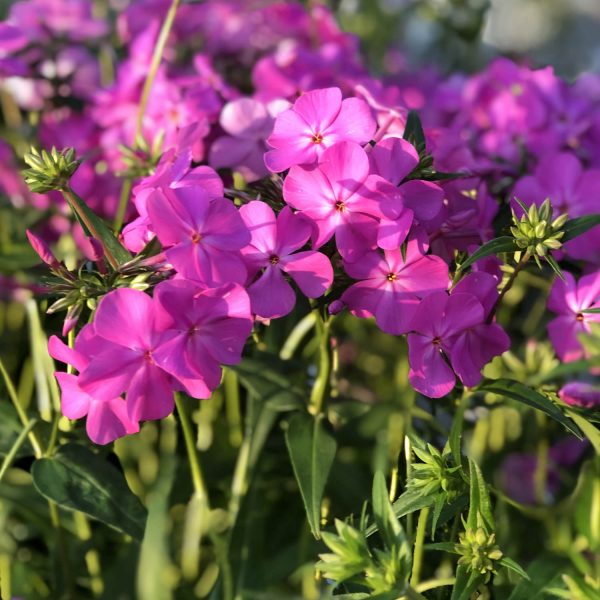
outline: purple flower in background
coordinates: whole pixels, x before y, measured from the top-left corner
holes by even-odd
[[[323,295],[333,281],[333,271],[330,261],[324,254],[311,250],[297,252],[311,237],[311,226],[309,221],[299,213],[294,214],[289,207],[284,207],[277,217],[268,205],[260,201],[255,201],[241,207],[240,214],[252,236],[251,243],[242,250],[252,281],[258,273],[258,277],[248,288],[253,312],[263,318],[274,318],[286,315],[293,309],[296,299],[293,289],[283,275],[288,274],[308,298],[315,298]]]
[[[564,272],[565,281],[557,278],[552,287],[548,300],[548,309],[559,315],[548,324],[548,335],[560,360],[567,363],[585,357],[585,351],[578,338],[582,334],[587,334],[591,332],[590,323],[600,323],[600,313],[584,313],[583,310],[600,306],[600,271],[582,277],[577,283],[572,273]]]
[[[569,382],[559,390],[558,395],[562,401],[570,405],[591,409],[600,408],[600,387],[584,382]]]
[[[289,102],[282,100],[275,100],[265,104],[252,98],[240,98],[230,102],[223,107],[219,121],[221,126],[227,135],[216,139],[211,146],[209,157],[209,163],[214,168],[230,167],[241,173],[247,182],[253,182],[263,177],[269,173],[264,163],[264,154],[268,149],[265,140],[273,129],[274,118],[281,112],[289,107]]]
[[[376,125],[368,106],[363,100],[356,98],[343,99],[340,88],[329,88],[306,92],[297,99],[292,108],[280,113],[276,118],[273,132],[266,141],[273,149],[265,154],[265,164],[271,172],[281,172],[295,165],[312,165],[320,159],[325,151],[337,142],[348,141],[364,144],[370,140],[375,131]]]

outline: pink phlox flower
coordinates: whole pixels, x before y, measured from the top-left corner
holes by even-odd
[[[209,159],[210,165],[215,168],[233,168],[240,173],[249,183],[262,178],[269,173],[264,162],[264,153],[268,150],[265,141],[273,129],[274,118],[281,112],[289,108],[290,104],[285,100],[274,100],[267,104],[249,97],[244,97],[232,101],[224,106],[219,121],[221,126],[227,135],[217,138],[213,143],[210,150]]]
[[[549,310],[559,315],[548,324],[548,334],[559,359],[564,362],[570,362],[589,356],[580,342],[579,336],[591,333],[591,323],[600,323],[600,313],[583,313],[584,309],[600,307],[600,270],[582,277],[577,282],[571,273],[564,271],[565,281],[557,278],[552,286],[547,305]]]
[[[221,382],[221,363],[231,365],[240,362],[244,344],[252,329],[252,319],[248,294],[240,285],[228,284],[220,288],[202,289],[192,282],[183,280],[172,280],[160,283],[155,289],[155,300],[157,307],[157,328],[165,333],[162,342],[153,353],[154,361],[182,384],[189,395],[198,398],[208,398]]]
[[[170,414],[174,408],[173,391],[177,384],[170,375],[155,362],[154,354],[166,335],[157,326],[157,310],[151,297],[141,291],[129,288],[119,288],[108,293],[100,302],[95,314],[93,325],[95,349],[93,359],[80,373],[79,382],[82,389],[91,396],[103,400],[109,400],[126,392],[127,413],[132,421],[160,419]]]
[[[284,111],[277,116],[273,131],[266,142],[274,149],[265,154],[265,164],[270,171],[281,172],[294,165],[313,165],[321,158],[325,151],[337,142],[348,141],[363,144],[369,141],[375,132],[376,125],[368,105],[363,100],[356,98],[348,98],[342,101],[342,91],[338,88],[327,88],[306,92],[297,99],[292,108]]]
[[[572,406],[576,406],[590,409],[594,409],[600,407],[600,388],[589,383],[585,382],[578,382],[576,381],[567,383],[559,390],[558,395],[563,402]]]
[[[105,400],[100,400],[90,395],[79,386],[80,376],[63,372],[56,372],[55,376],[61,389],[61,410],[64,416],[74,420],[86,417],[86,430],[88,435],[93,442],[101,445],[109,443],[120,437],[139,431],[139,424],[128,416],[125,400],[118,396]],[[95,341],[95,336],[92,325],[86,325],[80,332],[75,341],[74,348],[70,348],[55,336],[50,337],[48,349],[52,357],[60,361],[71,365],[80,373],[85,369],[96,354]]]
[[[434,256],[425,256],[428,246],[426,234],[418,229],[414,229],[408,239],[404,258],[400,249],[385,250],[383,255],[378,252],[369,252],[356,262],[344,263],[345,270],[352,278],[361,280],[348,288],[341,297],[341,301],[346,304],[352,313],[360,317],[374,316],[378,325],[384,332],[394,335],[404,334],[410,330],[412,320],[420,299],[432,292],[447,289],[449,283],[448,274],[448,267],[444,261]]]
[[[419,163],[419,157],[414,147],[408,141],[395,137],[389,137],[379,142],[372,148],[369,156],[372,172],[384,179],[376,185],[383,198],[381,207],[384,217],[381,221],[378,233],[378,246],[385,249],[397,249],[405,238],[414,218],[421,223],[434,219],[441,209],[444,193],[441,187],[435,183],[421,180],[412,180],[401,183]]]
[[[228,282],[242,283],[246,282],[247,271],[239,251],[250,241],[250,235],[235,206],[231,201],[224,198],[211,199],[209,191],[199,186],[186,186],[154,191],[147,200],[148,215],[153,229],[166,251],[166,258],[182,277],[195,280],[207,286],[215,287]]]
[[[379,218],[383,217],[380,206],[383,195],[375,188],[384,182],[380,177],[370,174],[368,157],[363,148],[354,142],[340,142],[327,149],[323,154],[319,165],[310,167],[293,166],[284,181],[283,192],[284,198],[289,205],[300,211],[314,223],[316,228],[313,237],[314,248],[319,248],[335,235],[337,248],[344,259],[348,261],[354,261],[367,251],[375,248]]]
[[[313,298],[321,296],[330,286],[333,280],[333,271],[330,261],[324,254],[311,250],[297,252],[309,239],[312,233],[310,222],[299,213],[294,214],[289,207],[285,207],[276,218],[272,209],[262,201],[254,201],[241,207],[240,214],[252,236],[250,243],[242,251],[252,282],[248,288],[253,312],[262,318],[275,318],[283,316],[292,311],[296,301],[295,293],[284,275],[289,275],[306,297]]]

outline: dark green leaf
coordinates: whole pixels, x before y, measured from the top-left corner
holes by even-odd
[[[600,214],[594,214],[568,220],[565,224],[562,229],[565,233],[560,241],[564,243],[573,239],[584,233],[590,229],[600,224]]]
[[[426,142],[422,124],[417,112],[413,111],[409,111],[403,136],[403,138],[411,143],[417,150],[420,154],[426,149]]]
[[[286,435],[286,442],[294,471],[306,510],[308,521],[312,532],[316,539],[320,538],[320,513],[322,497],[330,470],[336,453],[336,443],[334,439],[324,428],[322,415],[313,417],[305,413],[298,413],[290,419]]]
[[[424,544],[424,550],[432,550],[441,551],[449,553],[458,554],[456,550],[456,545],[451,542],[441,542],[437,543]]]
[[[434,537],[437,526],[438,521],[442,510],[445,504],[446,499],[446,495],[443,493],[439,493],[436,498],[434,503],[434,507],[432,515],[431,526],[431,536],[433,540],[433,536]]]
[[[397,518],[400,518],[406,515],[417,511],[425,507],[432,506],[435,500],[435,495],[424,495],[419,491],[408,489],[392,504],[393,511]],[[366,535],[369,536],[375,533],[378,529],[376,524],[372,524],[366,531]]]
[[[518,248],[513,238],[509,236],[503,236],[491,240],[479,248],[460,265],[459,270],[463,271],[479,260],[488,256],[494,255],[505,252],[514,252],[518,250]]]
[[[304,407],[306,396],[302,389],[291,384],[287,371],[290,367],[289,361],[280,361],[277,356],[271,355],[244,358],[240,364],[229,367],[236,372],[242,385],[258,399],[266,403],[275,411],[284,411],[297,410]]]
[[[479,468],[476,462],[469,457],[470,500],[467,521],[467,527],[474,529],[482,526],[489,532],[494,531],[495,527],[489,494],[487,485]],[[483,518],[483,523],[479,520]]]
[[[105,460],[84,446],[76,444],[65,444],[53,457],[37,459],[33,464],[31,471],[34,485],[41,495],[53,501],[63,508],[82,512],[100,521],[137,539],[143,538],[147,513],[137,497],[129,489],[122,473]]]
[[[373,516],[379,531],[387,547],[391,549],[397,544],[400,537],[403,533],[401,526],[389,500],[389,494],[383,473],[379,471],[374,475],[372,490]]]
[[[0,455],[6,455],[11,449],[19,436],[23,426],[19,421],[15,410],[12,405],[7,402],[0,402]],[[26,440],[17,451],[16,456],[33,455],[33,450],[29,441],[30,440]]]
[[[129,262],[132,257],[125,247],[121,244],[113,232],[87,205],[84,200],[71,190],[64,191],[64,196],[84,229],[88,234],[98,238],[103,245],[107,256],[112,255],[118,264],[123,264]]]
[[[512,399],[527,405],[543,412],[561,424],[568,430],[581,439],[582,439],[582,432],[572,419],[567,416],[546,396],[526,386],[515,380],[507,379],[497,379],[495,380],[486,380],[477,388],[481,391],[489,391]]]
[[[508,557],[504,556],[499,560],[499,564],[516,573],[528,581],[530,578],[520,565],[510,558]]]
[[[546,260],[550,266],[560,279],[565,280],[565,278],[560,267],[554,258],[549,254],[548,253],[545,257]]]
[[[484,580],[484,576],[476,572],[470,572],[464,565],[459,565],[456,574],[456,580],[452,592],[451,600],[469,600],[471,596],[477,588]]]
[[[528,579],[518,583],[507,600],[542,600],[545,596],[542,590],[555,580],[560,580],[561,574],[565,572],[566,562],[564,559],[551,555],[543,555],[535,560],[527,569]]]

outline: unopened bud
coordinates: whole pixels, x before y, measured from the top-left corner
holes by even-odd
[[[27,237],[32,247],[44,263],[53,268],[57,268],[60,266],[58,261],[44,240],[29,230],[26,230]]]

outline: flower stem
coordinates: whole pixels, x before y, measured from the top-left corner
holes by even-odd
[[[325,321],[322,317],[318,308],[313,310],[315,317],[315,322],[319,344],[318,348],[319,360],[319,366],[318,375],[311,393],[308,410],[311,414],[316,415],[321,413],[324,405],[325,398],[329,390],[332,365],[331,349],[330,330],[330,321]]]
[[[152,56],[149,69],[142,91],[137,115],[135,131],[133,143],[133,147],[137,148],[142,135],[143,127],[143,122],[153,84],[157,74],[162,58],[165,47],[181,0],[173,0],[161,28]],[[132,184],[132,178],[126,178],[122,187],[117,214],[115,218],[114,227],[117,232],[121,229],[129,200]]]
[[[413,556],[413,566],[411,578],[411,585],[415,586],[419,583],[424,551],[424,544],[427,522],[430,510],[429,507],[425,507],[420,510],[418,521]]]
[[[506,294],[512,287],[519,273],[526,265],[530,257],[530,253],[525,252],[515,267],[512,273],[500,292],[498,297],[492,308],[488,317],[488,322],[491,322],[503,299]]]
[[[315,326],[318,316],[316,316],[314,311],[311,311],[296,324],[283,345],[280,354],[280,358],[284,360],[289,360],[293,355],[302,341],[304,337],[313,326]]]
[[[179,393],[175,393],[175,402],[179,418],[187,452],[194,489],[197,495],[206,501],[206,506],[208,510],[208,495],[204,481],[199,460],[191,421],[185,407],[181,397]]]

